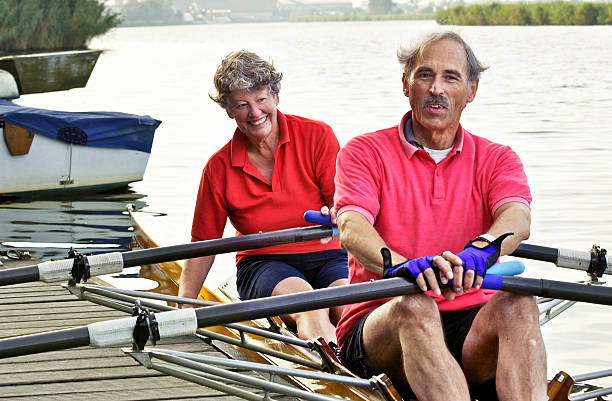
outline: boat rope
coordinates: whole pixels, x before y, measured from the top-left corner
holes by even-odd
[[[150,338],[153,346],[160,340],[160,336],[158,323],[154,313],[140,304],[140,300],[137,300],[133,308],[133,314],[136,318],[136,323],[134,327],[132,343],[138,350],[142,351],[148,341]]]
[[[0,256],[5,256],[9,259],[16,260],[27,260],[31,259],[31,255],[29,251],[25,250],[21,250],[9,249],[5,251],[0,251]]]
[[[587,272],[593,279],[593,281],[597,281],[597,277],[602,277],[607,268],[607,257],[606,259],[607,250],[600,247],[594,244],[591,250],[591,261],[587,270]]]
[[[91,276],[90,265],[87,258],[72,247],[71,247],[68,253],[68,258],[73,260],[71,272],[72,279],[78,284],[82,278],[85,283]]]

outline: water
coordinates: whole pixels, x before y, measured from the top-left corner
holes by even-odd
[[[131,28],[120,28],[92,42],[90,47],[105,49],[86,88],[64,92],[25,96],[17,102],[24,105],[75,111],[90,110],[111,110],[150,115],[164,121],[158,130],[144,181],[130,186],[135,193],[126,197],[147,204],[147,210],[168,213],[165,233],[168,242],[182,243],[189,240],[189,228],[201,170],[209,155],[228,141],[236,125],[206,95],[213,92],[212,77],[221,57],[233,50],[244,48],[271,59],[284,74],[279,110],[322,120],[332,125],[342,145],[355,135],[396,124],[409,105],[401,90],[401,72],[394,55],[398,47],[421,33],[437,29],[433,21],[382,22],[240,24]],[[612,75],[608,69],[612,62],[612,26],[588,27],[463,27],[458,30],[472,45],[478,57],[491,67],[482,76],[475,101],[467,107],[462,122],[469,131],[512,146],[523,159],[534,195],[531,243],[586,251],[595,243],[612,249],[612,172],[607,154],[612,147]],[[119,244],[124,249],[130,236],[128,219],[122,213],[125,193],[106,198],[101,196],[86,202],[26,203],[3,204],[0,210],[3,241],[63,242]],[[580,304],[543,328],[549,356],[549,377],[562,368],[573,375],[611,367],[611,308]],[[584,273],[562,270],[544,263],[529,263],[527,276],[567,280],[583,280]],[[49,257],[65,249],[44,250],[36,256]],[[593,382],[612,387],[612,378]]]

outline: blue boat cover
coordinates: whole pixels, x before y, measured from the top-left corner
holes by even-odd
[[[9,101],[0,99],[0,120],[16,125],[41,135],[71,143],[96,147],[130,149],[150,153],[155,130],[161,122],[148,116],[141,116],[115,112],[72,112],[56,111],[26,107],[21,106]]]

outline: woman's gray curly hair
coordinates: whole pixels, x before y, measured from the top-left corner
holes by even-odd
[[[481,73],[488,68],[478,60],[470,47],[457,32],[450,31],[440,31],[424,36],[409,47],[401,46],[397,53],[398,61],[403,67],[405,74],[410,75],[414,68],[418,60],[422,55],[426,48],[430,45],[444,39],[450,39],[455,41],[462,45],[466,53],[468,74],[468,81],[472,82],[479,79]]]
[[[265,86],[268,86],[270,93],[277,97],[279,93],[281,85],[282,73],[276,71],[272,63],[264,60],[255,53],[243,50],[232,52],[225,56],[221,63],[218,67],[214,76],[214,84],[217,91],[216,95],[209,95],[210,98],[222,107],[226,108],[230,106],[229,96],[233,90],[240,89],[251,91],[258,90]]]

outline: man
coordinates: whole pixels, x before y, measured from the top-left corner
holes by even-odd
[[[510,148],[471,134],[459,125],[462,111],[475,97],[481,72],[485,70],[463,39],[454,32],[441,32],[427,36],[410,49],[401,49],[397,56],[404,69],[402,80],[411,108],[398,126],[353,138],[340,152],[337,161],[335,204],[341,243],[349,252],[350,283],[397,276],[409,277],[426,293],[368,302],[347,306],[337,327],[343,362],[356,373],[366,377],[381,372],[387,373],[406,398],[416,397],[420,400],[467,400],[471,398],[511,400],[546,400],[546,357],[538,321],[538,310],[533,297],[480,289],[485,270],[501,255],[510,253],[529,235],[531,195],[520,159]],[[440,286],[435,273],[438,268],[442,285],[452,279],[452,286]],[[383,269],[383,255],[386,251],[389,255]]]

